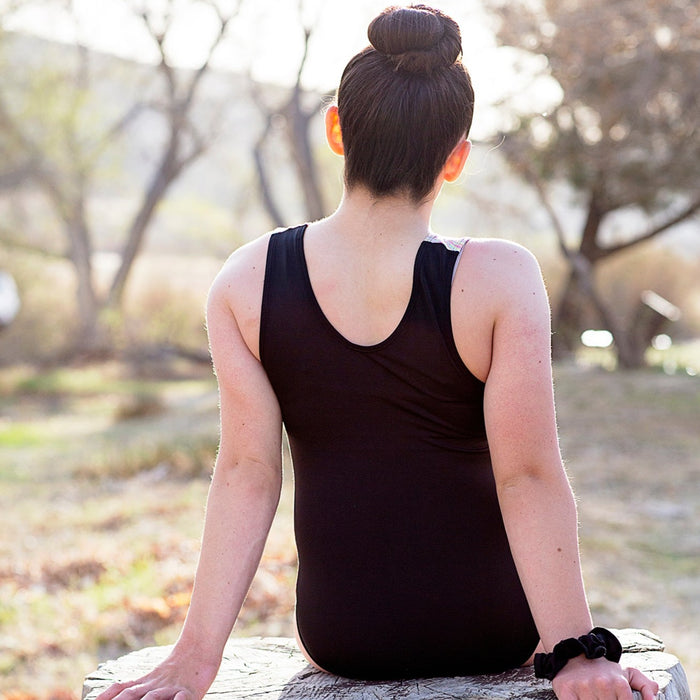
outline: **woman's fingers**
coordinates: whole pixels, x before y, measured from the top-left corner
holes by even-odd
[[[658,683],[647,677],[642,672],[635,668],[628,667],[623,670],[626,675],[631,688],[640,692],[643,700],[654,700],[658,692],[659,688]]]
[[[114,684],[98,695],[95,700],[193,700],[195,694],[179,683],[170,681],[165,678],[150,674],[139,679],[133,681]]]
[[[139,682],[138,680],[135,681],[114,683],[96,697],[96,700],[112,700],[124,691],[131,687]]]
[[[617,664],[602,659],[596,660],[587,660],[580,657],[570,661],[553,681],[553,688],[559,700],[632,700],[633,690],[640,691],[643,700],[653,700],[658,692],[658,684],[634,668],[622,668]]]

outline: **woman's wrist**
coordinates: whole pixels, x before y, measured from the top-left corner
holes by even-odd
[[[617,663],[621,657],[622,649],[621,644],[615,635],[607,629],[600,627],[596,627],[589,633],[580,637],[564,639],[556,645],[551,653],[539,653],[535,655],[534,662],[535,677],[552,680],[566,665],[572,659],[583,655],[588,659],[604,658]]]
[[[194,665],[202,667],[217,668],[220,666],[223,653],[223,649],[218,645],[212,644],[211,639],[204,639],[200,636],[196,634],[189,634],[185,628],[176,642],[170,654],[170,658],[187,665]]]

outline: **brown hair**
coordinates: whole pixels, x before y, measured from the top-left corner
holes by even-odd
[[[459,140],[468,134],[473,116],[474,94],[468,72],[461,62],[462,49],[460,29],[456,22],[438,10],[420,4],[407,7],[389,7],[369,24],[368,35],[371,45],[352,58],[344,70],[337,94],[338,112],[345,154],[345,180],[348,188],[361,184],[376,196],[405,192],[417,203],[430,193],[443,166]]]

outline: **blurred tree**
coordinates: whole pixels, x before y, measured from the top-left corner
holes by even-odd
[[[312,120],[319,115],[324,99],[316,92],[304,90],[302,78],[309,53],[309,45],[314,29],[314,23],[303,23],[304,0],[298,1],[299,24],[303,32],[303,51],[296,75],[296,82],[282,95],[270,96],[261,86],[251,79],[250,84],[251,95],[263,118],[263,128],[254,146],[253,154],[263,206],[276,227],[283,227],[290,220],[282,210],[280,197],[276,190],[276,178],[273,173],[279,172],[279,151],[270,146],[276,131],[281,132],[303,200],[305,220],[318,220],[328,214],[319,175],[319,168],[313,152],[310,131]]]
[[[0,155],[11,154],[10,164],[0,175],[7,185],[27,180],[47,198],[67,241],[65,253],[75,269],[80,328],[75,337],[75,351],[87,355],[109,350],[108,330],[102,319],[106,310],[118,308],[131,270],[158,205],[174,181],[211,146],[216,134],[211,124],[199,124],[193,114],[205,75],[210,71],[212,56],[226,35],[227,28],[240,9],[242,0],[165,0],[156,12],[149,3],[125,1],[139,20],[157,53],[156,80],[151,79],[147,90],[132,96],[125,94],[117,117],[105,113],[99,89],[99,73],[93,65],[94,56],[77,43],[71,60],[49,65],[35,62],[3,71],[6,77],[0,90]],[[93,263],[99,222],[89,216],[89,200],[99,183],[99,176],[136,121],[147,113],[157,116],[162,125],[162,137],[153,147],[152,167],[133,215],[126,215],[122,239],[118,244],[120,261],[105,291],[100,290],[94,274]],[[168,51],[168,38],[179,12],[191,5],[208,6],[215,28],[205,56],[196,70],[176,70]],[[16,9],[5,5],[5,16]],[[64,12],[71,13],[71,3],[66,3]],[[35,0],[32,4],[41,5],[43,0]]]
[[[534,186],[550,218],[562,253],[570,265],[569,277],[555,313],[555,353],[573,349],[593,312],[613,334],[620,367],[641,366],[648,340],[644,333],[634,332],[634,318],[620,319],[613,300],[601,298],[592,272],[599,261],[655,237],[700,211],[698,180],[700,156],[700,6],[691,0],[488,0],[498,19],[497,37],[500,44],[548,58],[548,72],[561,88],[561,100],[546,113],[516,116],[502,147],[511,165]],[[574,189],[586,213],[580,231],[571,231],[571,223],[552,196],[553,186],[563,181]],[[646,228],[616,234],[609,225],[612,212],[643,211]]]

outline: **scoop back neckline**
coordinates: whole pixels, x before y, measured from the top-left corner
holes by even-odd
[[[309,225],[304,223],[299,236],[299,253],[302,265],[304,282],[310,298],[316,311],[329,331],[344,344],[359,352],[376,352],[391,344],[401,333],[415,305],[419,265],[420,259],[426,243],[430,242],[430,234],[422,240],[416,252],[413,265],[412,284],[411,292],[405,309],[398,323],[392,331],[381,341],[367,345],[354,342],[341,333],[329,319],[323,309],[314,291],[309,272],[304,247],[304,236]]]

